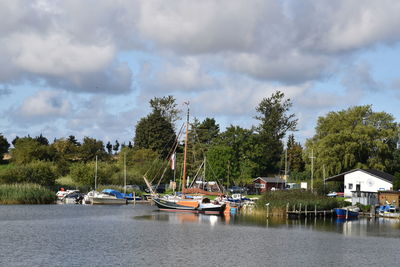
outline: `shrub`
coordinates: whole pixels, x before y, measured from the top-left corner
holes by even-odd
[[[50,204],[55,202],[56,196],[54,192],[44,187],[37,184],[4,184],[0,186],[0,204]]]
[[[23,165],[16,165],[12,167],[7,169],[0,173],[0,181],[3,183],[33,183],[41,185],[46,185],[50,186],[55,184],[55,180],[57,175],[54,167],[52,163],[48,162],[40,161],[36,161]]]

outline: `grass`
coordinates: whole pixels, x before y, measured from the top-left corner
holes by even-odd
[[[269,209],[275,213],[285,213],[287,204],[289,203],[289,210],[292,210],[294,205],[295,205],[298,210],[301,204],[303,210],[307,206],[309,210],[314,210],[315,206],[317,210],[330,210],[334,208],[345,206],[346,204],[343,199],[335,198],[330,198],[325,196],[317,195],[308,191],[300,190],[282,190],[278,191],[273,191],[263,194],[261,198],[257,201],[257,208],[260,210],[266,210],[266,204],[269,203]]]
[[[2,184],[0,187],[0,204],[50,204],[55,202],[56,196],[54,192],[42,186],[35,184]]]

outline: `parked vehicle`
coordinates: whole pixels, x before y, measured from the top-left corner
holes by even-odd
[[[238,193],[245,193],[247,192],[247,188],[243,187],[235,186],[231,186],[233,187],[228,188],[228,190],[231,194]]]

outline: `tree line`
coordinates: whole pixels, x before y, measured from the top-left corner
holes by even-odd
[[[278,91],[265,98],[255,107],[257,124],[247,128],[232,124],[222,131],[214,118],[197,119],[191,120],[189,132],[188,176],[192,178],[198,173],[198,167],[205,161],[207,168],[203,175],[208,180],[216,180],[225,186],[250,184],[255,177],[282,175],[286,169],[289,175],[289,181],[306,181],[310,179],[311,167],[310,154],[314,155],[314,178],[320,185],[323,178],[356,168],[372,168],[388,172],[400,176],[399,126],[392,115],[384,112],[375,112],[370,105],[352,107],[340,111],[330,112],[326,115],[318,118],[314,136],[306,140],[304,148],[294,137],[298,120],[291,111],[292,103],[282,92]],[[183,141],[177,137],[182,129],[178,124],[180,111],[173,96],[155,97],[149,101],[151,112],[136,123],[134,138],[127,145],[108,142],[105,146],[103,141],[85,136],[79,143],[74,136],[54,140],[51,144],[44,136],[15,138],[12,142],[13,149],[4,136],[0,134],[0,154],[11,152],[11,166],[0,169],[0,181],[9,183],[30,178],[30,182],[37,182],[41,184],[54,184],[57,177],[69,175],[76,184],[87,185],[93,184],[94,160],[97,156],[99,163],[99,182],[104,183],[122,183],[124,160],[127,165],[127,175],[128,183],[142,184],[142,176],[145,175],[155,181],[161,178],[164,183],[181,176],[183,157]],[[173,147],[177,149],[177,162],[175,170],[166,169]],[[39,177],[54,177],[49,179]]]

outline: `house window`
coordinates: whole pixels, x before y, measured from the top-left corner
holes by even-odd
[[[349,190],[352,190],[353,188],[353,184],[351,183],[349,183]]]

